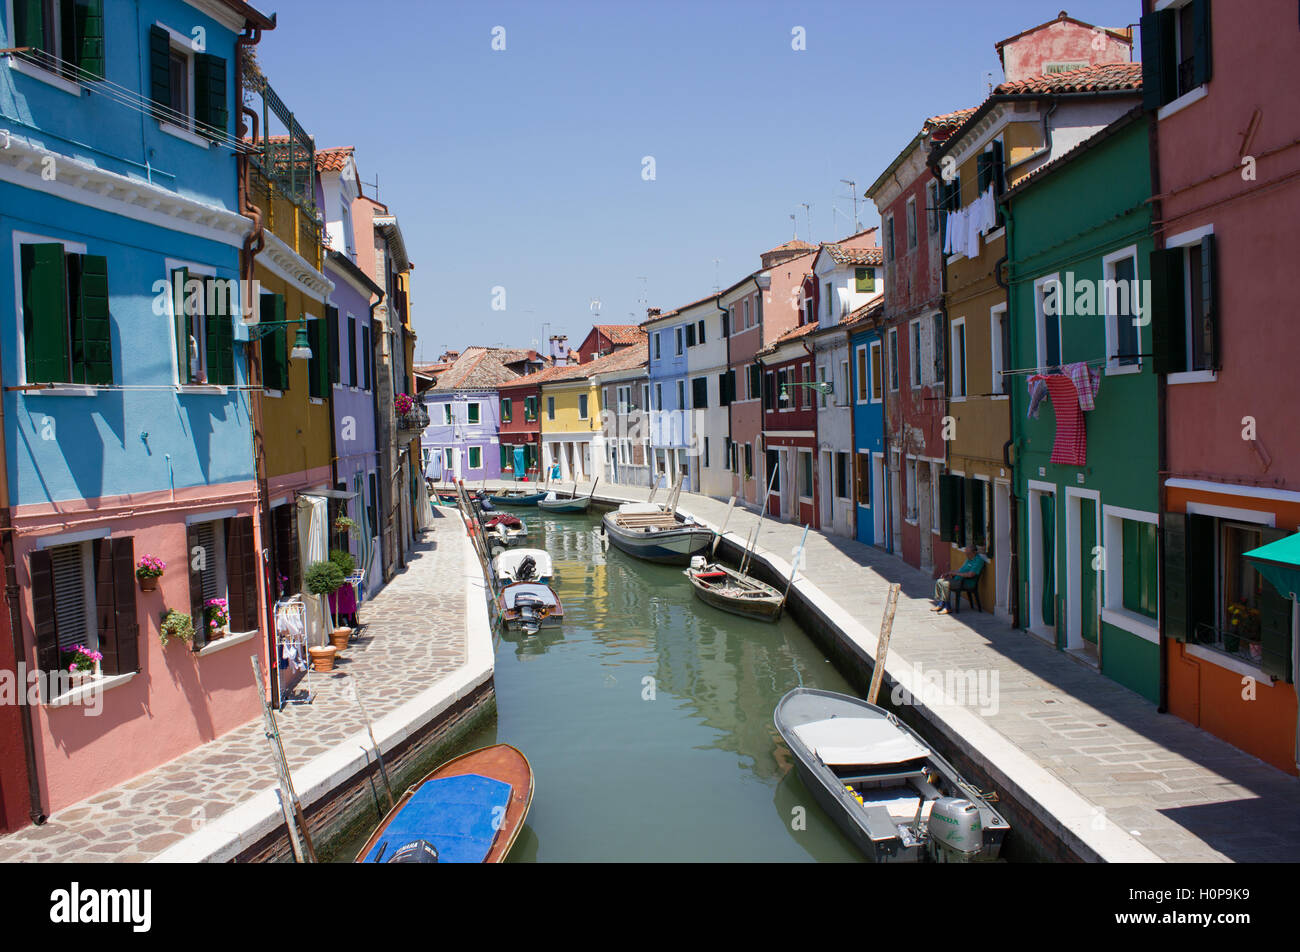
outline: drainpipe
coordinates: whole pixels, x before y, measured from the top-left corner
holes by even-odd
[[[372,460],[376,468],[376,496],[380,496],[380,492],[379,443],[380,424],[379,409],[379,402],[376,398],[377,384],[374,371],[374,350],[376,345],[375,330],[375,311],[384,301],[385,291],[379,290],[377,299],[369,305],[370,315],[370,353],[365,356],[368,362],[368,374],[371,385],[371,397],[373,424],[373,431],[376,447]],[[379,523],[382,511],[379,498],[375,498],[374,507],[376,524],[370,527],[379,541],[378,548],[380,564],[380,579],[386,581],[384,570],[383,533]]]
[[[1010,486],[1008,511],[1009,523],[1009,574],[1008,609],[1011,615],[1013,627],[1019,626],[1019,596],[1018,509],[1014,493],[1015,479],[1015,466],[1011,459],[1011,452],[1015,445],[1015,437],[1009,437],[1002,447],[1002,459],[1008,473]],[[994,279],[1004,291],[1007,301],[1007,315],[1008,327],[1012,326],[1012,295],[1008,282],[1003,279],[1003,267],[1008,263],[1013,233],[1013,217],[1010,207],[1004,201],[1000,201],[1005,220],[1004,255],[994,264]],[[1014,401],[1010,396],[1010,383],[1005,388],[1008,395],[1008,415],[1009,433],[1014,431],[1015,422]],[[1010,345],[1004,359],[1011,363]]]
[[[14,554],[14,534],[7,497],[4,508],[0,508],[0,543],[3,549],[5,588],[16,670],[31,671],[23,630],[20,603],[21,591],[18,582]],[[28,784],[29,818],[37,826],[45,823],[47,816],[43,809],[43,801],[37,765],[33,705],[19,704]],[[16,685],[17,692],[23,692],[27,686],[21,682]],[[3,448],[0,446],[0,466],[4,465]]]

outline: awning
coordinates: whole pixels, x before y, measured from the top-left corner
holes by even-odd
[[[300,496],[313,497],[337,500],[349,500],[356,497],[358,493],[334,489],[320,489],[316,490],[299,490],[295,495]]]
[[[1258,572],[1284,596],[1295,599],[1300,591],[1300,532],[1264,545],[1244,553],[1245,558],[1251,560]]]

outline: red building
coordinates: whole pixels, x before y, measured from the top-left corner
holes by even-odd
[[[764,490],[767,494],[767,511],[776,518],[819,528],[818,514],[819,510],[816,466],[817,440],[816,390],[800,384],[812,383],[814,360],[811,336],[819,327],[815,322],[801,323],[755,355],[763,374],[763,435],[764,450],[762,471]],[[775,470],[776,483],[771,482]]]
[[[515,383],[498,387],[499,411],[499,425],[498,434],[501,452],[502,478],[508,478],[514,463],[514,451],[518,448],[523,450],[526,474],[525,479],[537,481],[540,474],[540,383],[549,371],[543,370],[520,378]]]
[[[646,335],[639,325],[608,325],[594,325],[577,350],[580,363],[587,364],[597,356],[605,355],[646,341]]]
[[[27,750],[24,740],[24,719],[31,715],[26,674],[33,667],[25,664],[20,669],[15,655],[7,600],[0,598],[0,675],[8,684],[0,683],[0,832],[9,832],[31,823],[29,785],[27,767]]]
[[[881,217],[885,270],[884,316],[886,340],[896,339],[902,381],[886,402],[885,435],[887,460],[899,459],[902,468],[910,473],[914,464],[917,519],[898,519],[902,559],[916,567],[935,574],[948,570],[946,558],[935,558],[935,546],[940,538],[936,504],[939,476],[947,461],[941,423],[946,412],[944,360],[945,324],[938,182],[927,166],[928,151],[974,113],[973,108],[928,118],[921,129],[865,193],[876,205]]]

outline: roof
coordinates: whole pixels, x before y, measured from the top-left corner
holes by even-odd
[[[643,339],[633,345],[596,359],[583,366],[589,375],[614,372],[636,368],[647,363],[648,359],[648,343]]]
[[[865,191],[864,196],[873,199],[886,180],[892,177],[897,170],[918,145],[922,144],[928,135],[933,141],[941,141],[973,115],[978,107],[970,107],[927,118],[919,131],[898,154],[890,164]]]
[[[850,312],[842,318],[838,327],[849,332],[858,329],[858,325],[864,325],[868,324],[883,314],[884,306],[884,296],[882,291],[876,295],[867,302]]]
[[[824,249],[834,262],[841,265],[870,265],[879,266],[883,265],[883,249],[879,247],[861,248],[846,248],[839,244],[829,244],[823,245]]]
[[[772,353],[781,346],[803,337],[817,332],[820,328],[819,322],[815,321],[810,323],[798,326],[777,338],[771,345],[763,349],[762,353]]]
[[[1142,87],[1142,62],[1091,65],[1067,71],[1030,77],[1023,80],[1003,83],[994,88],[993,96],[1026,95],[1041,95],[1128,90],[1140,91]]]
[[[639,327],[644,328],[653,323],[657,323],[671,317],[675,317],[684,311],[697,306],[711,300],[715,300],[720,296],[720,292],[713,292],[701,298],[669,311],[663,312],[642,322]]]
[[[618,325],[607,324],[603,325],[594,325],[593,329],[609,339],[615,346],[635,344],[645,339],[645,333],[639,325]]]
[[[318,172],[341,172],[346,166],[349,160],[354,158],[355,147],[350,146],[323,149],[317,150],[315,154],[316,168]]]
[[[501,359],[501,352],[495,349],[471,346],[453,362],[450,369],[442,373],[432,390],[436,392],[463,389],[495,389],[504,384],[511,383],[520,376],[506,367]]]
[[[815,250],[817,246],[807,242],[795,238],[769,250],[766,254],[777,252],[793,250],[798,250],[802,251]]]
[[[1132,35],[1128,29],[1116,29],[1100,27],[1069,16],[1063,9],[1056,18],[1029,28],[994,44],[1000,59],[1004,56],[1002,52],[1004,46],[1034,32],[1058,22],[1069,22],[1089,30],[1101,29],[1115,38],[1132,46]]]
[[[922,127],[922,132],[927,133],[945,128],[954,128],[959,126],[975,112],[978,107],[968,107],[951,112],[927,118]]]
[[[222,0],[223,4],[239,16],[243,17],[246,21],[263,30],[270,30],[275,28],[277,20],[275,13],[268,17],[243,0]]]
[[[1139,104],[1105,127],[1083,140],[1061,155],[1037,168],[1022,178],[1002,195],[1002,202],[1019,195],[1027,187],[1041,180],[1054,171],[1101,144],[1132,123],[1142,118],[1145,114],[1143,106]]]

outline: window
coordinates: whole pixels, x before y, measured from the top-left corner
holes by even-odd
[[[501,417],[501,422],[509,424],[512,420],[512,398],[502,398],[500,411]]]
[[[686,400],[685,380],[678,380],[676,383],[677,409],[682,410],[689,409]]]
[[[706,342],[705,327],[705,321],[701,318],[698,322],[697,343],[702,345]]]
[[[878,339],[870,343],[870,358],[871,402],[880,402],[883,398],[884,380],[881,343]]]
[[[656,360],[660,360],[662,355],[661,350],[661,346],[662,332],[656,332],[654,336],[654,355]]]
[[[453,409],[452,404],[449,402],[442,405],[444,421],[444,425],[452,425],[454,421]]]
[[[688,348],[696,345],[696,325],[693,323],[685,326],[685,343]]]
[[[765,460],[767,479],[770,486],[770,492],[778,494],[781,492],[781,481],[779,461],[779,451],[772,449],[767,449],[765,456]]]
[[[469,470],[477,470],[482,468],[482,454],[481,447],[471,445],[468,449]]]
[[[703,463],[706,468],[711,468],[710,459],[710,448],[709,437],[705,436],[703,439]]]
[[[676,355],[681,356],[684,352],[684,331],[682,327],[678,327],[673,330],[675,331]]]
[[[856,486],[857,490],[856,499],[858,506],[871,507],[871,493],[870,478],[872,458],[870,453],[860,452],[857,456]]]
[[[991,375],[991,393],[998,395],[1009,393],[1007,381],[1002,372],[1008,369],[1006,363],[1010,345],[1010,330],[1006,306],[1002,305],[990,311]]]
[[[204,52],[193,52],[191,37],[173,33],[161,25],[150,26],[149,39],[150,58],[149,91],[155,118],[162,122],[172,123],[215,139],[228,135],[229,119],[227,96],[227,63],[223,58]]]
[[[802,500],[812,500],[814,492],[813,457],[811,451],[799,450],[799,460],[800,466],[799,493]]]
[[[917,319],[910,322],[909,329],[910,333],[909,344],[909,363],[911,384],[914,389],[920,387],[922,383],[921,334],[921,320]]]
[[[304,315],[311,352],[311,356],[308,362],[308,392],[310,397],[323,400],[330,394],[330,376],[329,371],[332,365],[329,328],[327,320],[311,315]]]
[[[849,499],[849,481],[850,459],[849,453],[835,452],[835,494],[838,499]]]
[[[469,402],[467,405],[467,424],[479,424],[481,415],[481,407],[479,402]]]
[[[443,461],[445,469],[450,470],[454,467],[454,452],[452,448],[444,448],[443,453]]]
[[[547,419],[552,422],[555,418],[555,398],[552,396],[547,396]]]
[[[39,52],[36,57],[42,66],[52,70],[58,67],[69,78],[75,80],[82,78],[78,73],[100,79],[104,78],[104,32],[102,0],[18,0],[13,5],[13,47],[33,47]],[[59,67],[59,60],[68,65]]]
[[[1125,609],[1153,619],[1158,618],[1159,595],[1158,574],[1157,523],[1122,519],[1122,604]]]
[[[349,386],[357,389],[359,382],[357,359],[357,325],[356,318],[349,313],[347,320],[347,347],[349,371]]]
[[[735,384],[736,378],[734,370],[729,370],[719,374],[718,378],[719,390],[719,406],[725,407],[730,405],[735,399]]]
[[[957,398],[965,398],[967,393],[966,334],[965,321],[963,317],[952,322],[952,353],[953,357],[952,380],[952,397]]]
[[[59,382],[109,385],[113,383],[111,337],[106,257],[69,252],[61,242],[20,244],[19,252],[22,294],[23,341],[27,383]]]
[[[364,374],[363,390],[370,392],[372,388],[372,365],[373,355],[371,343],[371,328],[368,324],[362,326],[362,367]]]
[[[909,197],[906,203],[906,216],[907,246],[909,250],[916,248],[917,244],[917,225],[916,202],[914,197]]]
[[[1212,74],[1211,49],[1210,0],[1191,0],[1178,6],[1144,15],[1141,20],[1144,107],[1149,110],[1156,110],[1209,82]]]
[[[747,442],[744,446],[744,476],[750,479],[753,475],[753,445]]]
[[[917,492],[917,460],[913,458],[907,458],[905,462],[906,470],[906,509],[905,520],[914,524],[918,521],[919,515]]]
[[[720,319],[720,336],[725,339],[730,336],[730,325],[731,315],[730,310],[723,310]]]
[[[756,399],[760,396],[762,372],[761,365],[755,363],[748,366],[748,386],[747,399]]]
[[[891,392],[899,390],[899,346],[897,329],[890,328],[889,334],[890,388]]]
[[[849,381],[850,374],[849,367],[849,360],[841,360],[839,367],[840,371],[839,376],[839,380],[836,389],[836,406],[847,406],[849,401],[849,396],[851,392]]]
[[[656,383],[655,386],[655,409],[662,411],[664,407],[663,407],[662,384]]]
[[[1034,284],[1036,305],[1036,344],[1037,368],[1043,373],[1062,364],[1061,314],[1062,306],[1062,291],[1058,274],[1037,279]]]
[[[943,327],[943,312],[936,312],[932,317],[932,335],[934,378],[935,383],[940,386],[945,385],[945,348],[944,344],[945,338]]]
[[[1137,366],[1140,362],[1140,324],[1142,310],[1151,303],[1140,300],[1136,266],[1136,250],[1131,248],[1103,258],[1103,285],[1100,303],[1106,318],[1106,352],[1108,372],[1115,372],[1124,367]]]
[[[984,194],[987,189],[992,188],[995,195],[1001,194],[1004,188],[1003,173],[1003,148],[1001,140],[995,140],[990,143],[988,148],[977,156],[976,166],[977,170],[977,190],[980,195]]]
[[[892,215],[886,217],[884,221],[885,231],[885,252],[887,259],[891,262],[895,260],[894,238],[894,220]]]
[[[745,329],[752,326],[751,319],[750,304],[750,300],[747,296],[742,303],[742,310]]]
[[[940,248],[947,246],[947,213],[961,210],[961,175],[955,175],[951,182],[939,182],[940,236]]]
[[[193,275],[185,268],[178,268],[171,271],[173,315],[179,384],[234,385],[233,324],[234,296],[236,292],[233,281],[209,276]],[[312,338],[313,345],[319,344],[316,338]]]
[[[527,396],[524,401],[524,416],[525,422],[535,422],[537,418],[538,400],[539,398],[535,396]]]
[[[1180,244],[1151,254],[1151,300],[1150,304],[1155,370],[1160,373],[1217,370],[1219,363],[1219,322],[1215,235],[1208,233],[1182,244],[1182,239],[1170,239]]]
[[[864,344],[856,348],[857,378],[856,399],[858,403],[868,402],[870,381],[867,362],[867,348]]]
[[[932,235],[939,231],[939,202],[938,183],[931,181],[926,185],[926,193],[928,232]]]
[[[692,407],[696,409],[703,409],[708,407],[708,381],[706,377],[698,377],[692,379]]]
[[[589,394],[578,394],[578,411],[579,419],[584,420],[588,419],[589,399]]]
[[[872,293],[876,290],[875,277],[875,269],[868,267],[857,267],[855,270],[855,290],[859,293]]]
[[[828,319],[833,317],[834,290],[831,282],[825,283],[825,315]]]
[[[818,382],[824,384],[827,382],[827,372],[824,364],[817,367]],[[820,407],[825,409],[828,405],[828,398],[826,393],[819,393],[820,403]]]

